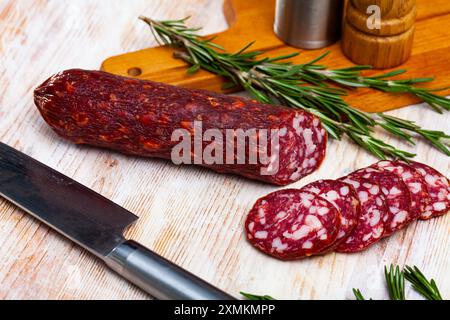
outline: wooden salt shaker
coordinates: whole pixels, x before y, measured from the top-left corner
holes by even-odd
[[[395,67],[405,62],[411,54],[414,35],[414,26],[416,15],[416,0],[349,0],[343,26],[342,50],[347,57],[357,64],[366,65],[370,65],[376,68],[381,69]]]

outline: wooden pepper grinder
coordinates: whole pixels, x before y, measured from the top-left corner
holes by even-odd
[[[416,15],[416,0],[349,0],[343,25],[343,30],[342,47],[344,54],[356,64],[367,65],[380,69],[395,67],[405,62],[410,56],[412,48],[415,27],[414,26]]]

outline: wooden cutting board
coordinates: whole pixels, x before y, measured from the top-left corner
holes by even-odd
[[[408,74],[401,77],[436,77],[434,83],[424,85],[438,88],[450,86],[450,69],[448,65],[450,57],[450,0],[435,0],[432,5],[426,0],[418,0],[418,16],[416,24],[416,32],[412,56],[401,68],[407,68]],[[272,30],[273,26],[275,0],[248,1],[244,0],[227,0],[224,4],[224,12],[228,22],[231,27],[218,35],[216,42],[231,52],[238,50],[251,41],[257,40],[252,49],[265,51],[268,56],[276,56],[300,50],[285,44],[275,36]],[[185,74],[186,65],[182,60],[177,60],[172,57],[173,49],[166,47],[155,47],[112,57],[105,60],[102,65],[102,70],[124,76],[132,76],[137,70],[140,74],[139,78],[163,82],[193,88],[201,88],[220,92],[223,79],[204,71],[200,71],[194,76]],[[414,96],[387,94],[364,89],[354,91],[347,99],[350,104],[360,109],[372,112],[378,112],[398,108],[418,102]],[[302,51],[301,55],[291,61],[299,63],[305,62],[328,50],[332,51],[322,62],[333,68],[347,67],[353,64],[341,53],[340,42],[327,48],[319,50]],[[450,90],[444,90],[441,94],[450,94]]]

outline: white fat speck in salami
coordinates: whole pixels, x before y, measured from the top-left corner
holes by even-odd
[[[405,172],[401,174],[401,179],[402,177],[403,181],[407,181],[411,179],[413,176],[414,175],[410,172]],[[395,168],[392,168],[393,171],[395,171]]]
[[[307,241],[303,243],[302,248],[305,249],[311,249],[313,247],[313,243],[311,241]]]
[[[255,238],[258,239],[266,239],[268,235],[267,231],[259,231],[255,233]]]
[[[446,208],[446,204],[443,202],[437,202],[432,205],[434,210],[437,211],[441,211],[445,209]]]
[[[284,137],[288,132],[287,128],[285,126],[283,129],[282,127],[279,131],[279,135],[280,137]]]
[[[317,210],[317,211],[319,215],[324,215],[328,213],[329,211],[329,209],[325,207],[322,207]]]
[[[349,186],[345,186],[341,188],[340,189],[340,194],[341,196],[345,196],[349,194],[350,190],[350,187]]]
[[[334,246],[338,245],[341,241],[347,237],[356,226],[360,213],[360,203],[354,190],[350,185],[344,182],[336,180],[319,180],[305,186],[300,190],[314,193],[330,202],[337,209],[340,216],[341,224],[337,240],[333,245]],[[329,208],[327,207],[322,208],[324,214],[328,214]],[[321,209],[319,209],[317,213],[321,214]]]
[[[374,186],[370,187],[369,191],[372,195],[376,195],[379,194],[380,190],[379,186],[377,185],[372,185]]]
[[[392,195],[393,196],[401,194],[401,190],[400,190],[396,187],[395,186],[393,187],[389,190],[389,195]]]
[[[312,193],[291,189],[286,189],[272,193],[257,201],[249,213],[245,224],[246,228],[247,238],[255,247],[267,254],[283,260],[292,260],[323,253],[337,238],[340,226],[340,216],[338,210],[328,201]],[[260,216],[261,208],[265,212],[263,224]],[[316,209],[311,210],[312,206]]]
[[[334,190],[331,190],[327,192],[324,197],[331,202],[331,201],[335,201],[339,199],[340,196],[338,192]]]
[[[412,162],[406,165],[408,165],[421,175],[425,182],[429,197],[429,201],[425,207],[419,219],[425,220],[444,215],[450,211],[450,186],[448,178],[446,177],[438,171],[424,164],[415,162]]]
[[[288,245],[286,243],[282,243],[282,242],[280,238],[275,238],[272,243],[272,247],[276,250],[281,252],[287,249]]]
[[[383,199],[384,196],[380,193],[377,195],[371,194],[370,189],[374,186],[371,182],[360,176],[350,176],[341,179],[342,181],[352,185],[359,185],[354,191],[359,195],[364,193],[364,199],[360,199],[361,207],[360,215],[356,226],[345,240],[341,244],[337,246],[336,251],[345,253],[358,252],[368,247],[378,241],[383,236],[385,223],[383,222],[382,217],[386,215],[388,211]]]
[[[358,193],[358,197],[361,203],[365,203],[364,202],[368,201],[369,197],[369,193],[366,191],[359,191]]]

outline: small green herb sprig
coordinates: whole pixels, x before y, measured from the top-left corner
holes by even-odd
[[[355,295],[356,300],[366,300],[360,290],[358,289],[353,288],[352,290],[354,295]]]
[[[443,300],[443,299],[435,282],[434,279],[428,280],[419,269],[415,265],[414,267],[406,266],[404,270],[404,276],[412,285],[415,291],[416,291],[428,300]]]
[[[428,300],[442,300],[442,297],[436,284],[433,278],[429,281],[423,274],[418,267],[414,266],[414,267],[407,266],[402,270],[397,266],[395,267],[391,264],[389,268],[385,267],[385,277],[388,290],[391,300],[406,300],[405,291],[405,279],[411,283],[413,289]],[[365,300],[360,290],[358,289],[353,289],[353,292],[357,300]]]
[[[242,292],[240,292],[240,294],[249,300],[257,301],[268,300],[277,300],[272,297],[268,295],[258,295]]]
[[[405,300],[405,280],[404,273],[399,270],[401,269],[397,266],[394,268],[392,264],[389,269],[385,266],[384,273],[385,271],[385,277],[389,294],[391,300]]]
[[[406,300],[405,291],[405,279],[411,283],[414,290],[428,300],[443,300],[438,288],[434,280],[428,280],[419,269],[419,268],[415,266],[413,267],[407,266],[402,270],[397,266],[395,267],[391,264],[389,268],[385,267],[384,271],[385,273],[385,278],[389,294],[391,300]],[[241,292],[242,295],[249,300],[277,300],[269,296],[265,295],[263,296]],[[367,300],[359,289],[354,288],[352,290],[356,300]]]
[[[298,55],[297,53],[271,58],[261,58],[261,51],[248,51],[252,43],[247,45],[236,53],[229,53],[223,48],[213,42],[214,38],[204,38],[197,34],[200,28],[188,28],[185,23],[187,19],[164,21],[156,21],[143,16],[139,18],[149,25],[156,39],[162,43],[182,50],[174,52],[174,56],[185,61],[192,66],[186,72],[194,73],[202,69],[229,79],[223,88],[241,87],[248,91],[258,100],[265,103],[280,103],[290,107],[302,109],[314,114],[320,118],[324,127],[332,137],[339,140],[345,135],[366,150],[381,159],[396,158],[406,160],[416,155],[382,141],[373,134],[376,127],[410,144],[414,144],[418,135],[450,157],[449,135],[441,131],[423,129],[412,121],[386,115],[382,113],[371,114],[352,107],[344,100],[349,88],[370,88],[381,91],[415,95],[439,113],[450,109],[450,100],[434,93],[436,91],[415,86],[416,84],[433,80],[432,78],[421,78],[401,80],[390,79],[406,71],[399,70],[375,76],[363,76],[362,71],[370,69],[370,66],[357,66],[332,70],[318,63],[325,57],[326,53],[304,64],[293,64],[285,61]]]

